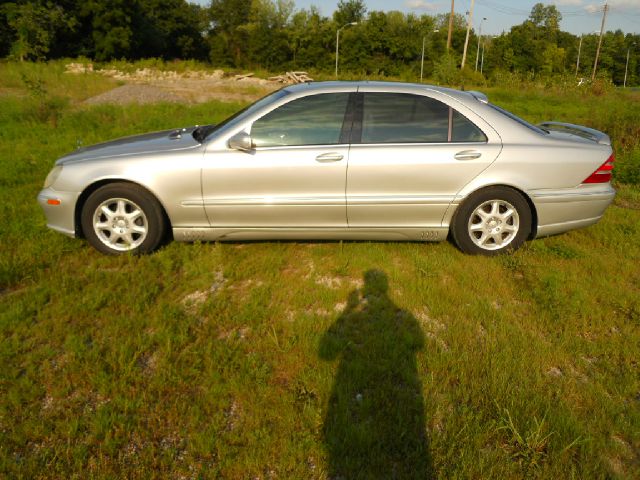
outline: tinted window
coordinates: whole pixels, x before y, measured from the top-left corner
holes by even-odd
[[[362,143],[436,143],[448,141],[448,106],[440,102],[427,97],[407,94],[383,93],[366,93],[364,97],[362,135]]]
[[[281,89],[266,96],[254,103],[249,105],[226,119],[207,132],[207,136],[215,131],[219,131],[228,126],[232,126],[258,111],[265,106],[272,102],[274,102],[283,97],[289,94],[285,89]]]
[[[254,122],[251,131],[252,140],[257,147],[276,146],[338,144],[348,102],[349,93],[336,93],[334,94],[322,94],[306,97],[292,101],[276,109]]]
[[[545,133],[543,130],[537,127],[522,119],[514,114],[503,109],[493,104],[487,104],[492,108],[524,126],[540,134],[544,135]]]
[[[453,109],[452,126],[452,142],[486,142],[487,139],[483,132],[474,124],[461,114],[454,110]]]

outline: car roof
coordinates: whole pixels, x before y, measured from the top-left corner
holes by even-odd
[[[497,110],[490,105],[487,96],[480,92],[471,90],[467,91],[427,84],[381,81],[326,81],[322,82],[309,82],[292,85],[282,89],[293,94],[302,95],[306,93],[333,92],[343,92],[361,87],[364,91],[376,91],[381,92],[425,94],[436,97],[444,96],[465,107],[488,123],[495,132],[499,134],[503,141],[519,142],[540,141],[540,134],[524,124]]]
[[[340,89],[347,87],[374,87],[392,91],[402,92],[413,91],[417,93],[427,91],[437,92],[454,98],[464,103],[471,100],[480,101],[484,104],[488,102],[486,95],[480,92],[474,91],[465,91],[444,87],[426,84],[402,82],[378,81],[324,81],[322,82],[307,82],[286,87],[284,90],[293,93],[299,93],[313,91],[330,91]]]

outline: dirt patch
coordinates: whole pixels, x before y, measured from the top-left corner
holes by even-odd
[[[229,102],[249,103],[280,87],[280,85],[268,82],[264,85],[257,85],[244,81],[184,78],[159,78],[151,80],[147,83],[130,83],[117,87],[112,90],[90,98],[85,101],[86,104],[94,105],[99,104],[129,104],[133,103],[144,104],[164,102],[179,103],[202,103],[214,100]]]
[[[0,97],[6,96],[7,97],[24,97],[27,95],[24,90],[14,87],[0,87]]]
[[[133,84],[129,85],[124,85],[90,98],[84,102],[89,105],[108,104],[128,104],[133,103],[144,104],[164,102],[179,103],[185,101],[181,97],[173,93],[151,85],[140,85]]]
[[[113,69],[97,70],[79,70],[68,67],[68,73],[75,74],[84,73],[97,74],[112,78],[123,85],[89,99],[84,102],[91,105],[102,104],[128,104],[132,103],[145,104],[161,102],[182,103],[201,103],[213,100],[246,103],[251,102],[281,87],[281,83],[251,76],[234,76],[226,75],[222,70],[206,71],[191,71],[181,72],[146,69],[140,69],[132,73],[128,73]]]
[[[185,296],[181,302],[187,313],[194,314],[199,306],[201,305],[209,298],[216,295],[225,284],[226,280],[220,270],[214,274],[214,280],[211,286],[206,290],[198,290]]]
[[[228,102],[238,102],[245,103],[252,102],[265,95],[281,87],[281,85],[268,82],[261,84],[256,84],[248,80],[243,80],[239,81],[222,79],[220,80],[209,79],[179,78],[177,79],[154,80],[151,85],[173,93],[187,103],[202,103],[213,100]]]
[[[629,198],[624,198],[616,197],[614,201],[614,205],[625,209],[640,210],[640,202],[634,201],[633,199]]]

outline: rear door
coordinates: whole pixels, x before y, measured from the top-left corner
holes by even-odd
[[[488,125],[478,126],[482,120],[459,103],[443,95],[438,99],[423,94],[378,91],[361,87],[357,99],[357,114],[353,129],[347,176],[347,218],[350,227],[441,227],[445,212],[462,188],[496,159],[501,149],[499,137]],[[455,104],[456,108],[452,108],[449,103]]]

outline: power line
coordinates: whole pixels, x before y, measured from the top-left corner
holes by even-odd
[[[477,0],[477,4],[483,7],[507,16],[519,17],[525,19],[529,18],[531,11],[509,5],[493,0]],[[604,11],[604,5],[593,6],[588,10],[585,8],[565,10],[557,9],[564,19],[583,17],[594,17],[602,15]],[[625,20],[635,24],[639,24],[638,19],[640,13],[632,13],[628,11],[628,7],[616,6],[607,5],[607,10],[609,14],[613,13],[619,16],[624,16]],[[464,0],[464,3],[468,4],[468,0]]]
[[[521,16],[523,15],[528,16],[531,12],[525,10],[504,5],[494,2],[490,0],[478,0],[478,4],[480,4],[488,8],[508,15]]]
[[[506,15],[517,16],[524,16],[528,17],[532,11],[506,5],[490,0],[478,0],[478,4],[490,9]],[[558,9],[558,12],[563,16],[589,16],[599,14],[602,10],[603,7],[599,7],[593,11],[581,10],[565,10],[565,11]]]

